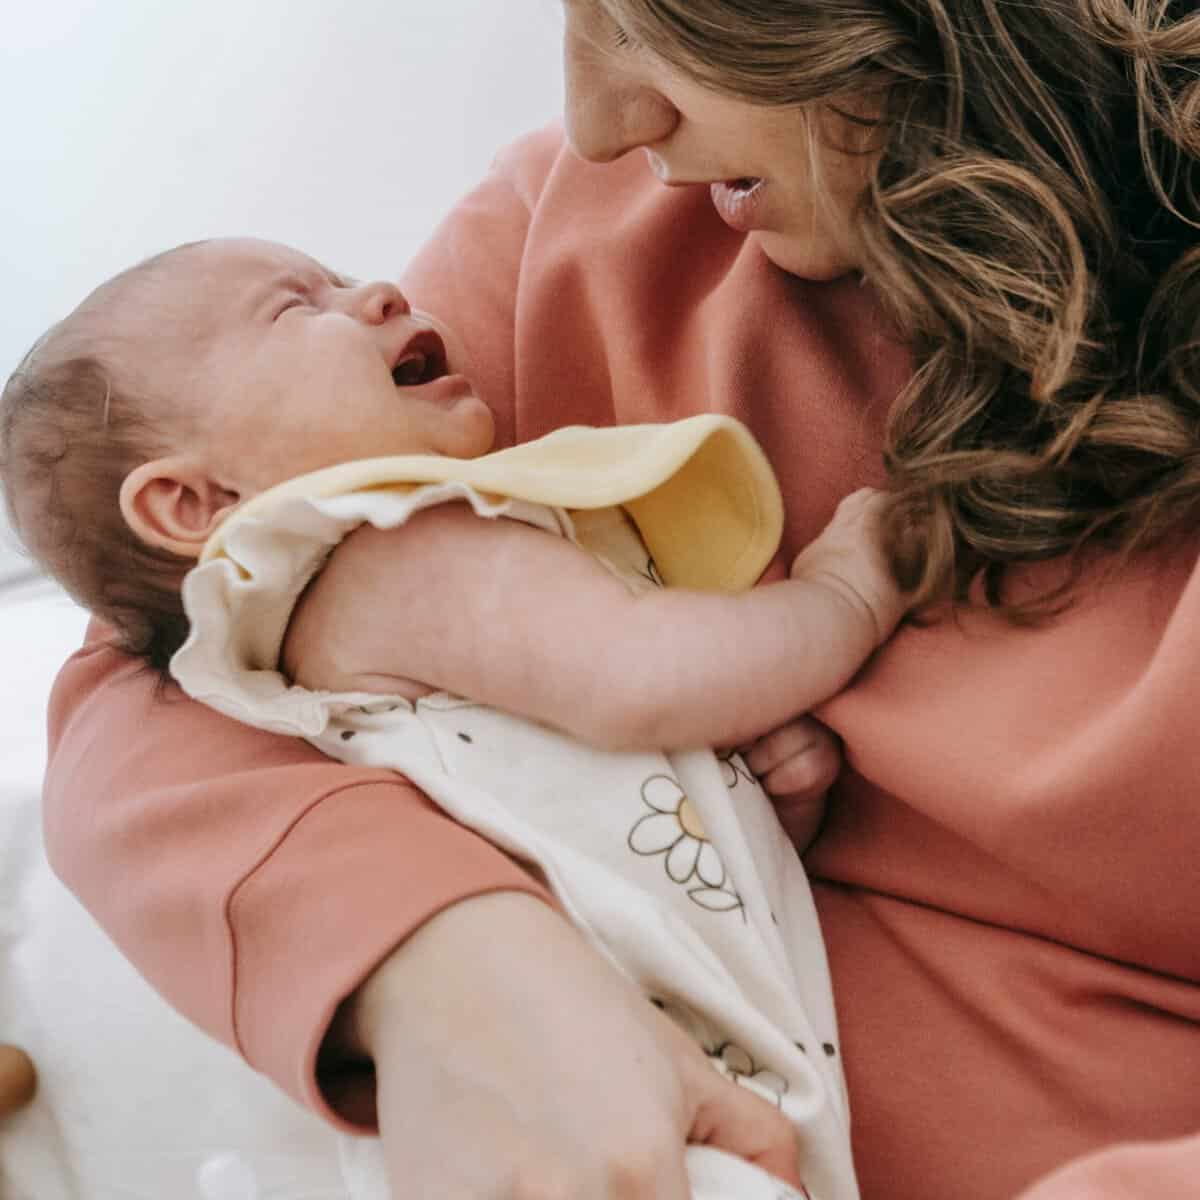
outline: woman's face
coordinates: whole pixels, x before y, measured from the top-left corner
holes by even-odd
[[[567,134],[577,153],[591,161],[606,162],[641,147],[655,172],[667,186],[706,186],[722,219],[755,239],[772,262],[794,275],[813,280],[833,279],[858,267],[861,260],[850,217],[865,188],[872,164],[872,130],[822,111],[819,118],[801,109],[764,106],[720,94],[691,80],[645,48],[630,42],[595,0],[566,0],[565,61]],[[870,116],[869,107],[861,105],[855,115]]]

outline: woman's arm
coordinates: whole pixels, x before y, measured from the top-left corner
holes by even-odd
[[[335,764],[304,742],[241,725],[184,696],[173,684],[158,692],[153,674],[104,645],[99,627],[57,678],[49,714],[50,758],[43,809],[50,862],[145,977],[178,1010],[330,1121],[362,1128],[361,1120],[330,1089],[343,1081],[339,1054],[317,1055],[338,1005],[413,929],[458,900],[504,888],[545,895],[539,885],[499,850],[453,822],[397,773]],[[355,1080],[370,1097],[370,1076]]]
[[[904,608],[873,541],[876,500],[856,493],[821,537],[797,559],[792,578],[731,596],[667,589],[634,595],[591,556],[570,543],[517,522],[480,519],[463,504],[444,505],[421,512],[399,529],[360,528],[339,547],[298,606],[284,646],[284,667],[296,681],[316,689],[395,692],[410,682],[458,694],[543,722],[591,743],[614,749],[738,744],[772,728],[838,692],[891,631]]]

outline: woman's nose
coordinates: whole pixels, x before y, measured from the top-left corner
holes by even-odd
[[[378,281],[359,285],[354,290],[353,304],[359,318],[371,324],[381,324],[394,317],[408,315],[411,311],[411,306],[401,290],[393,283],[386,281]]]
[[[566,96],[564,118],[567,136],[576,153],[592,162],[609,162],[636,148],[654,145],[669,137],[679,122],[680,114],[668,98],[645,82],[631,77],[586,48],[573,50],[569,39],[564,54],[565,92]]]

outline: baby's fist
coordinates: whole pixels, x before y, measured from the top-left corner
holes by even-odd
[[[791,568],[791,577],[834,587],[849,601],[863,608],[875,624],[878,642],[882,643],[891,633],[905,612],[906,604],[889,568],[882,546],[882,515],[886,501],[883,492],[863,487],[841,500],[833,517],[822,533],[797,556]]]

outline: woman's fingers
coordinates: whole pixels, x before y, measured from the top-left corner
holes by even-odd
[[[796,1187],[800,1187],[797,1136],[791,1124],[776,1107],[761,1097],[740,1087],[720,1075],[701,1057],[684,1068],[689,1078],[685,1089],[696,1105],[687,1141],[705,1144],[747,1160]]]

